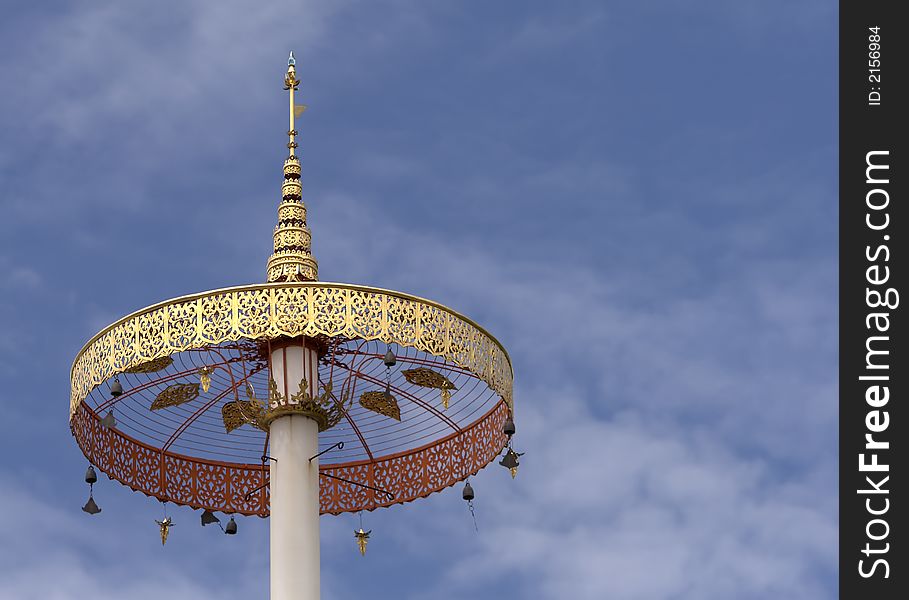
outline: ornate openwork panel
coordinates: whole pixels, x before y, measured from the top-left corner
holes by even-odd
[[[115,429],[107,429],[101,423],[98,414],[86,405],[81,405],[71,423],[76,440],[89,461],[116,480],[147,495],[178,504],[221,512],[268,516],[268,465],[235,463],[206,460],[157,449]],[[440,441],[378,460],[321,465],[320,471],[348,481],[327,477],[320,478],[320,510],[324,515],[373,509],[414,500],[450,486],[477,472],[495,458],[505,442],[501,429],[507,413],[505,402],[500,402],[469,428],[452,434]],[[348,482],[357,482],[389,491],[392,497]]]
[[[499,343],[481,328],[466,318],[443,306],[401,293],[358,286],[309,282],[292,284],[266,284],[225,289],[171,300],[127,316],[99,333],[82,349],[74,362],[71,374],[70,415],[93,388],[117,374],[151,360],[194,348],[226,342],[274,338],[280,336],[341,336],[351,339],[375,340],[410,347],[439,357],[478,376],[511,404],[512,369],[507,354]]]
[[[321,504],[323,513],[337,514],[410,501],[447,487],[486,466],[506,444],[501,428],[511,405],[511,368],[502,346],[477,326],[444,307],[395,293],[359,287],[309,283],[251,286],[185,297],[137,312],[99,333],[79,354],[73,368],[71,425],[78,443],[92,463],[131,488],[163,500],[222,512],[263,515],[268,514],[268,466],[260,458],[268,453],[268,412],[272,395],[270,358],[273,340],[305,336],[319,347],[315,387],[318,401],[332,417],[319,437],[320,450],[344,443],[321,457]],[[123,394],[111,396],[112,377],[122,385]],[[383,359],[390,349],[397,360],[389,370]]]

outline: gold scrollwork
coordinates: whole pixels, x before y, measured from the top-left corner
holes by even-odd
[[[362,394],[360,398],[360,405],[369,410],[399,421],[401,420],[400,408],[394,396],[388,392],[380,391],[369,391]]]
[[[251,400],[243,401],[238,399],[230,402],[225,403],[222,407],[222,418],[226,433],[230,433],[234,430],[243,425],[248,424],[259,429],[266,429],[262,424],[262,420],[264,416],[264,410],[260,402],[254,398],[249,399]]]
[[[155,305],[123,318],[94,336],[75,358],[71,373],[70,417],[92,389],[113,376],[147,362],[167,357],[177,352],[230,341],[266,339],[282,336],[342,336],[351,339],[378,340],[416,349],[441,358],[470,371],[496,391],[512,407],[512,370],[508,355],[497,340],[470,320],[443,306],[402,293],[360,286],[318,282],[265,284],[231,288],[182,297]],[[154,316],[155,327],[143,325]]]
[[[323,394],[314,397],[310,394],[308,382],[304,378],[300,380],[298,392],[287,399],[278,390],[276,382],[272,379],[270,383],[269,408],[259,420],[261,428],[267,428],[274,419],[287,414],[300,414],[308,417],[317,422],[320,432],[327,430],[338,424],[345,415],[351,404],[349,394],[345,393],[339,400],[332,394],[332,385],[330,381],[323,385]]]
[[[166,356],[149,361],[140,364],[124,370],[125,373],[136,374],[157,372],[165,369],[173,363],[173,358]]]
[[[178,383],[169,386],[157,395],[150,407],[151,410],[158,410],[181,405],[191,401],[199,396],[199,384],[193,383]]]
[[[458,390],[449,379],[442,374],[427,368],[416,368],[418,369],[404,370],[402,373],[408,382],[419,386],[438,389],[441,390],[441,397],[444,409],[448,408],[451,395],[451,390]]]

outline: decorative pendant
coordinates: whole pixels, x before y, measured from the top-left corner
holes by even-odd
[[[358,547],[361,555],[365,556],[368,541],[371,531],[364,531],[361,526],[360,530],[355,530],[355,537],[357,541]]]
[[[260,422],[266,413],[260,401],[253,397],[248,401],[242,401],[238,399],[230,402],[225,403],[222,407],[222,419],[226,433],[230,433],[234,430],[243,425],[248,424],[260,429],[264,429]]]
[[[423,387],[433,388],[441,390],[441,398],[444,409],[448,408],[451,395],[451,390],[458,390],[449,379],[440,373],[427,368],[417,368],[419,369],[403,370],[402,373],[408,382]]]
[[[138,374],[141,373],[151,373],[163,370],[172,364],[173,364],[173,359],[169,356],[165,356],[135,366],[124,370],[124,373]]]
[[[184,404],[193,400],[199,395],[199,384],[192,383],[186,384],[174,384],[168,387],[157,395],[150,408],[152,410],[158,410],[172,407]]]
[[[203,393],[207,393],[209,391],[211,383],[211,375],[215,368],[206,366],[199,369],[200,383]]]
[[[169,533],[169,529],[174,525],[173,521],[170,517],[166,517],[161,521],[155,520],[159,527],[162,544],[162,546],[166,543]]]
[[[390,418],[400,421],[401,419],[400,408],[394,396],[388,391],[370,391],[362,394],[360,398],[360,403],[364,408]]]

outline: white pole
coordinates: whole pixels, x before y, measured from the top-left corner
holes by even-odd
[[[318,424],[304,415],[290,414],[276,418],[270,425],[270,454],[276,461],[270,461],[270,600],[320,600],[319,476],[319,459],[308,460],[318,452]],[[280,392],[287,398],[298,392],[301,379],[305,377],[311,395],[315,396],[318,383],[316,350],[307,347],[304,339],[298,339],[271,352],[272,375]]]

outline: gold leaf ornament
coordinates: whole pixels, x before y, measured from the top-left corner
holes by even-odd
[[[157,395],[150,408],[152,410],[158,410],[181,405],[191,401],[199,396],[199,384],[195,383],[177,383],[169,386]]]
[[[386,391],[370,391],[362,394],[360,398],[360,403],[364,408],[390,418],[400,421],[401,417],[399,405],[393,395]]]
[[[246,423],[241,405],[245,403],[241,401],[233,401],[224,404],[222,407],[222,418],[226,433],[230,433]]]
[[[416,368],[418,369],[404,370],[402,373],[408,382],[423,387],[433,388],[441,390],[441,398],[444,409],[448,408],[451,395],[451,390],[457,390],[453,383],[446,377],[440,373],[427,368]]]
[[[157,372],[163,370],[172,364],[173,364],[173,359],[169,356],[159,358],[145,362],[130,368],[124,370],[124,373],[136,374]]]
[[[230,433],[234,430],[243,425],[248,424],[263,430],[265,429],[261,421],[265,414],[265,410],[261,402],[255,397],[254,392],[250,384],[247,383],[246,390],[248,400],[244,401],[238,398],[233,401],[225,403],[222,407],[222,419],[226,433]]]

